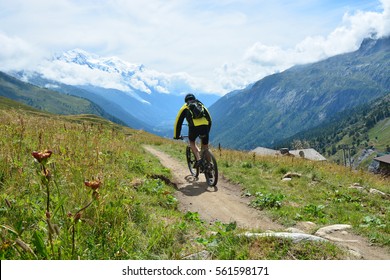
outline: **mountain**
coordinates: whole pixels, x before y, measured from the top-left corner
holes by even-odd
[[[317,148],[321,152],[330,156],[334,154],[331,150],[331,146],[337,146],[343,144],[348,144],[357,148],[361,144],[365,144],[362,147],[372,146],[367,136],[368,132],[383,121],[387,122],[390,117],[390,92],[387,95],[365,104],[360,105],[352,109],[346,110],[331,117],[329,121],[318,126],[305,131],[300,132],[275,144],[276,147],[292,147],[294,140],[307,141],[312,146]],[[390,146],[387,130],[390,130],[390,124],[389,127],[384,127],[381,131],[386,134],[378,138],[379,147],[382,152],[386,149],[386,145]],[[347,139],[352,141],[346,141]]]
[[[306,146],[314,147],[330,160],[340,163],[345,163],[344,153],[348,150],[348,158],[351,157],[351,163],[354,168],[366,168],[371,163],[373,158],[390,152],[390,93],[367,104],[360,105],[352,109],[341,112],[332,117],[329,122],[299,133],[276,144],[277,147],[287,147],[292,148],[296,144],[302,144]]]
[[[79,114],[94,114],[123,125],[125,123],[108,113],[96,104],[84,98],[81,98],[69,95],[61,94],[55,91],[38,87],[34,85],[23,82],[0,71],[0,96],[8,98],[25,104],[40,110],[56,114],[70,115]]]
[[[213,117],[212,139],[214,144],[219,143],[225,147],[244,149],[250,149],[260,146],[273,146],[276,142],[318,125],[325,122],[334,115],[345,110],[350,109],[385,95],[390,91],[390,37],[378,39],[365,39],[357,51],[332,57],[316,63],[296,66],[283,72],[271,75],[242,90],[235,91],[224,96],[211,106],[210,110]]]
[[[147,69],[144,65],[132,64],[115,57],[101,57],[79,49],[75,49],[55,56],[51,59],[44,62],[34,71],[22,71],[11,74],[22,80],[42,87],[46,87],[59,92],[84,97],[96,103],[109,113],[118,118],[133,128],[142,129],[161,135],[170,135],[177,112],[183,103],[184,93],[193,92],[208,106],[215,102],[220,97],[216,94],[199,92],[192,87],[190,78],[184,74],[166,74]]]

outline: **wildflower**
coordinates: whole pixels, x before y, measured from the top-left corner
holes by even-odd
[[[51,150],[46,150],[42,152],[33,151],[32,154],[32,156],[40,163],[46,160],[51,156],[52,152]]]
[[[101,182],[100,180],[90,181],[87,180],[83,183],[88,187],[89,187],[93,190],[95,191],[96,190],[100,187]]]

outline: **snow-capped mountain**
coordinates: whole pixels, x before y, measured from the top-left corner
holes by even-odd
[[[220,96],[200,90],[196,79],[185,73],[166,74],[151,70],[141,64],[135,64],[127,62],[116,57],[102,57],[92,54],[80,49],[75,49],[54,56],[40,64],[34,72],[20,72],[12,74],[23,80],[39,86],[47,87],[60,92],[84,97],[95,102],[116,117],[121,118],[117,115],[118,107],[152,127],[161,134],[166,134],[167,129],[172,129],[175,116],[183,101],[184,94],[191,92],[195,93],[206,105],[210,105],[217,100]],[[110,106],[117,108],[110,110]]]
[[[161,73],[147,68],[142,64],[138,65],[127,62],[116,57],[101,57],[87,52],[80,49],[74,49],[55,56],[50,60],[48,64],[44,64],[45,68],[49,67],[53,72],[44,74],[58,74],[54,79],[60,81],[64,78],[63,74],[64,68],[59,71],[55,67],[67,65],[66,70],[70,68],[74,73],[68,73],[70,77],[77,77],[74,82],[79,85],[82,84],[101,85],[102,87],[109,88],[107,84],[116,89],[130,92],[139,91],[150,94],[154,92],[169,94],[181,94],[190,90],[196,92],[203,91],[196,85],[197,80],[185,73],[177,73],[171,74]],[[92,74],[102,77],[111,77],[110,81],[91,77]],[[41,69],[42,73],[45,70]],[[79,80],[84,78],[84,81]]]
[[[149,94],[153,91],[168,93],[166,89],[158,86],[167,82],[156,75],[154,77],[152,73],[144,73],[146,68],[142,65],[131,64],[116,57],[101,57],[87,52],[80,49],[74,49],[59,55],[55,55],[51,60],[44,64],[45,68],[40,71],[45,77],[68,84],[79,86],[87,86],[87,85],[109,89],[116,89],[127,93],[142,102],[148,103],[135,92],[140,91]]]

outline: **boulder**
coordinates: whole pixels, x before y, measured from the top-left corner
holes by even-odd
[[[252,233],[248,232],[243,234],[243,236],[250,238],[255,237],[253,238],[272,237],[283,238],[288,239],[292,239],[293,242],[296,243],[304,241],[317,241],[326,242],[327,240],[323,238],[309,234],[292,232],[276,232],[256,233]]]

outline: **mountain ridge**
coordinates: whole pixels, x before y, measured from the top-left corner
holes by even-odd
[[[293,135],[300,131],[309,129],[320,124],[334,114],[382,96],[390,91],[390,37],[379,39],[366,39],[359,50],[350,53],[338,55],[315,63],[295,66],[283,72],[268,76],[258,81],[251,86],[240,91],[225,95],[209,108],[214,119],[213,134],[214,144],[219,143],[229,148],[250,149],[260,146],[271,146],[277,141]]]
[[[124,122],[117,118],[109,114],[99,106],[86,98],[78,97],[65,94],[61,94],[55,91],[43,88],[27,83],[21,81],[7,74],[0,71],[0,96],[2,96],[25,104],[40,110],[56,114],[70,115],[79,114],[94,114],[105,118],[119,124],[124,125]]]

